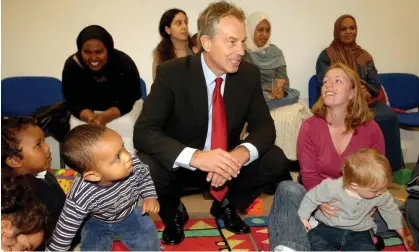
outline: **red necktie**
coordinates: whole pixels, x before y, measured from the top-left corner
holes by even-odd
[[[212,126],[211,145],[211,149],[215,149],[219,148],[223,150],[227,150],[227,128],[225,108],[224,102],[221,93],[221,87],[223,80],[222,78],[218,78],[214,81],[216,82],[216,86],[213,93],[212,103]],[[210,185],[210,191],[213,197],[220,202],[223,200],[228,190],[228,186],[224,186],[220,188],[215,188]]]

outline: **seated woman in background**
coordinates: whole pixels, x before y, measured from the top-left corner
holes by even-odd
[[[365,92],[369,106],[374,111],[375,120],[381,128],[385,139],[386,155],[389,160],[393,170],[398,170],[404,166],[401,147],[399,123],[396,113],[388,106],[377,99],[382,89],[377,71],[372,57],[367,51],[363,49],[356,43],[357,31],[357,25],[355,19],[350,15],[343,15],[336,20],[334,28],[334,39],[330,46],[321,52],[316,64],[316,72],[320,90],[323,78],[328,67],[332,64],[340,62],[345,64],[357,72],[361,79],[363,92]]]
[[[104,28],[97,25],[92,25],[83,29],[77,37],[77,45],[78,51],[67,59],[65,63],[62,76],[63,92],[64,97],[68,104],[73,115],[70,119],[70,127],[73,128],[84,123],[94,123],[104,125],[115,130],[123,137],[127,144],[128,150],[133,153],[132,135],[134,123],[140,112],[141,106],[135,103],[141,98],[140,77],[136,66],[132,59],[126,54],[114,48],[113,38]]]
[[[275,145],[280,146],[286,154],[287,158],[294,161],[290,166],[298,166],[298,162],[296,162],[296,141],[299,129],[303,120],[311,115],[309,109],[302,103],[298,103],[300,94],[298,90],[290,88],[290,82],[288,77],[285,59],[282,50],[275,45],[270,43],[271,33],[271,24],[269,18],[265,12],[253,12],[247,19],[247,38],[245,43],[246,49],[244,60],[252,63],[259,67],[262,88],[265,100],[270,110],[271,115],[275,123],[276,133]],[[264,193],[271,194],[275,192],[277,185],[272,185],[274,186]],[[244,129],[242,136],[246,135],[246,129]],[[292,106],[285,106],[293,104]]]
[[[297,154],[301,169],[302,185],[291,181],[284,181],[280,183],[275,194],[268,222],[270,250],[281,250],[289,248],[300,251],[310,251],[310,245],[306,231],[297,213],[304,195],[312,188],[318,185],[326,178],[336,179],[341,177],[341,168],[344,160],[347,156],[361,148],[374,148],[384,155],[384,140],[381,130],[375,121],[367,103],[365,95],[362,91],[360,78],[357,73],[342,63],[337,63],[329,68],[326,72],[322,82],[321,95],[312,109],[314,116],[304,121],[299,133],[297,147]],[[339,209],[324,202],[319,208],[326,216],[335,216],[339,215]]]
[[[159,27],[159,31],[161,38],[161,40],[153,52],[153,63],[152,70],[153,80],[154,80],[156,72],[157,67],[160,63],[176,58],[182,57],[193,54],[192,48],[192,44],[188,29],[188,19],[185,12],[179,9],[168,9],[162,16],[160,20]]]
[[[1,179],[1,251],[35,251],[43,243],[44,235],[44,230],[46,223],[47,215],[46,208],[36,198],[33,194],[33,187],[30,186],[30,182],[26,179],[26,175],[20,176],[14,176],[11,170],[2,170]]]
[[[265,98],[270,109],[274,109],[278,107],[295,103],[298,101],[300,93],[296,90],[290,88],[289,77],[288,79],[285,59],[283,53],[278,47],[273,44],[270,44],[271,30],[271,24],[267,15],[263,12],[255,12],[247,18],[247,38],[245,43],[246,47],[246,52],[244,59],[256,65],[260,68],[261,76],[261,83]]]

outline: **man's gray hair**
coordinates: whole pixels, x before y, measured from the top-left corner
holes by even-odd
[[[200,14],[197,22],[198,28],[198,36],[197,38],[198,42],[198,46],[202,52],[202,46],[200,40],[200,36],[206,35],[210,37],[214,37],[216,30],[217,26],[222,18],[227,16],[231,16],[235,17],[239,20],[245,22],[245,15],[242,9],[232,4],[225,1],[221,1],[212,3]]]

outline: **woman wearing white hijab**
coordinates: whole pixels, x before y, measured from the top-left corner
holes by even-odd
[[[311,116],[310,110],[302,103],[298,102],[300,93],[295,89],[291,89],[287,71],[285,59],[282,51],[276,46],[270,43],[271,31],[271,24],[269,18],[265,12],[253,12],[247,19],[247,28],[246,51],[244,59],[258,66],[261,74],[261,83],[266,103],[270,109],[270,113],[274,122],[276,130],[276,136],[275,145],[280,146],[289,160],[294,162],[289,164],[298,166],[296,151],[297,137],[302,123],[305,119]],[[273,185],[271,189],[264,193],[274,193],[277,185]]]
[[[271,24],[267,15],[263,12],[253,12],[247,19],[247,27],[246,54],[244,58],[246,60],[253,63],[259,67],[261,72],[261,83],[265,98],[270,109],[274,109],[286,105],[292,104],[297,102],[300,94],[298,90],[292,89],[289,88],[289,79],[287,75],[286,65],[284,56],[281,50],[273,44],[270,44],[271,28]]]

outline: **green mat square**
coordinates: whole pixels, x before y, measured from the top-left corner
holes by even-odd
[[[398,184],[405,185],[410,181],[412,174],[412,170],[408,169],[401,169],[401,170],[393,172],[393,182],[394,182]]]

